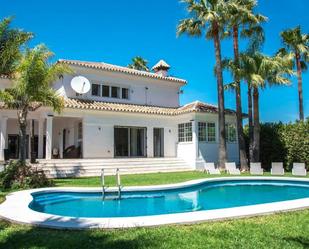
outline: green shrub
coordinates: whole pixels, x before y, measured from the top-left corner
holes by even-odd
[[[34,168],[27,164],[23,163],[20,161],[11,161],[7,166],[4,171],[0,173],[0,188],[3,190],[13,189],[28,188],[36,188],[43,187],[52,186],[52,181],[47,178],[43,171],[40,171]]]
[[[286,170],[291,170],[293,162],[302,162],[306,164],[307,169],[309,169],[309,118],[305,122],[298,122],[286,124],[280,123],[265,123],[261,124],[260,149],[260,160],[264,169],[269,170],[271,166],[271,162],[282,161]],[[245,131],[246,137],[247,145],[248,147],[248,127],[246,127]]]

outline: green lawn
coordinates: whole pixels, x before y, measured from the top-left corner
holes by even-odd
[[[18,225],[14,225],[4,221],[0,221],[0,248],[6,249],[27,248],[65,249],[100,248],[116,249],[169,248],[186,249],[213,248],[256,248],[260,249],[265,248],[279,249],[288,248],[309,248],[309,210],[252,218],[218,222],[211,222],[195,225],[183,225],[165,226],[153,228],[145,228],[114,230],[102,230],[66,231],[54,230]]]
[[[0,249],[31,248],[61,249],[80,248],[108,248],[115,249],[122,248],[126,249],[153,248],[175,248],[179,249],[196,248],[270,248],[309,248],[309,210],[299,211],[258,217],[217,222],[207,222],[202,224],[165,226],[150,228],[144,228],[113,230],[93,230],[75,231],[65,230],[65,231],[31,227],[31,226],[12,224],[8,222],[0,220]],[[139,185],[162,184],[180,182],[194,179],[198,179],[209,176],[200,172],[182,172],[180,173],[166,173],[122,176],[122,184],[126,186],[133,185]],[[56,186],[100,186],[100,180],[97,176],[90,178],[66,179],[57,179],[55,182]],[[107,177],[107,184],[114,184],[114,177]],[[0,199],[5,195],[5,193],[0,193]]]
[[[209,175],[205,173],[196,171],[192,171],[188,172],[166,173],[139,174],[133,175],[121,175],[121,184],[124,186],[132,186],[153,185],[175,183],[182,182],[197,179],[214,177],[231,176],[226,174],[222,174],[217,176]],[[72,186],[93,187],[97,187],[101,186],[100,177],[87,177],[83,178],[76,178],[56,179],[54,182],[57,187]],[[106,176],[105,181],[107,186],[115,186],[116,183],[115,176]],[[242,176],[248,176],[251,174],[247,173],[246,174],[242,174]],[[270,176],[270,173],[267,172],[263,175]],[[285,176],[291,176],[291,173],[286,173]]]

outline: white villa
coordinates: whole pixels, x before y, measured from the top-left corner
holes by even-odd
[[[100,62],[88,62],[72,60],[59,60],[58,63],[65,63],[73,69],[75,75],[65,75],[52,85],[65,100],[65,108],[61,114],[55,113],[49,108],[39,105],[34,105],[33,110],[29,114],[28,135],[34,129],[35,152],[40,163],[55,162],[54,166],[65,161],[76,162],[111,159],[125,163],[131,161],[122,159],[134,159],[144,162],[156,158],[176,160],[182,161],[190,168],[197,168],[202,161],[217,162],[218,156],[218,120],[217,107],[197,101],[180,107],[179,98],[183,86],[187,84],[185,80],[169,76],[169,65],[161,60],[152,68],[153,72],[146,72]],[[7,109],[4,105],[0,103],[0,160],[17,158],[19,151],[18,124],[16,110]],[[226,109],[226,117],[228,160],[238,162],[239,158],[236,129],[236,116],[234,111]],[[79,75],[87,78],[91,84],[91,90],[84,94],[78,94],[71,87],[72,78]],[[9,88],[13,81],[3,76],[0,80],[0,89]],[[30,157],[30,140],[29,143],[28,153]]]

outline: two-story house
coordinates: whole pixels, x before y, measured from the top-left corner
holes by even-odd
[[[187,84],[185,80],[169,76],[169,65],[161,60],[152,68],[153,72],[146,72],[100,62],[89,62],[70,60],[61,60],[57,61],[68,65],[74,70],[74,75],[64,75],[52,86],[65,100],[65,108],[61,114],[55,113],[49,108],[37,104],[29,114],[28,135],[34,130],[35,151],[39,159],[53,159],[72,158],[91,159],[126,158],[151,158],[158,157],[182,159],[193,168],[197,167],[199,161],[205,161],[218,162],[218,120],[217,107],[197,101],[180,107],[179,98],[183,86]],[[0,103],[0,161],[6,158],[17,158],[19,149],[18,126],[16,111],[7,109]],[[226,110],[228,160],[238,162],[239,156],[235,124],[236,120],[235,111]],[[74,91],[71,86],[71,80],[76,76],[82,76],[88,79],[91,85],[90,90],[82,95]],[[2,77],[0,81],[0,90],[11,86],[12,80]],[[28,150],[30,154],[30,140]]]

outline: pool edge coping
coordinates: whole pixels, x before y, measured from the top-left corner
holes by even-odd
[[[84,192],[96,192],[101,191],[101,187],[58,187],[52,188],[33,189],[14,192],[7,195],[5,200],[0,206],[0,217],[11,222],[51,228],[66,229],[106,228],[104,229],[124,228],[145,227],[175,224],[184,224],[201,223],[201,222],[263,215],[271,213],[283,212],[309,208],[309,198],[304,198],[300,199],[276,202],[261,204],[237,207],[209,210],[205,210],[194,212],[188,212],[169,214],[164,214],[147,216],[125,217],[103,218],[79,218],[55,215],[34,211],[28,207],[33,198],[31,194],[48,191],[59,192],[57,191]],[[283,180],[292,181],[309,182],[309,178],[282,177],[248,176],[242,177],[221,177],[193,180],[180,183],[162,185],[144,186],[139,186],[123,187],[123,191],[147,191],[175,189],[192,186],[206,182],[230,180]],[[115,191],[117,188],[110,188],[106,191]]]

